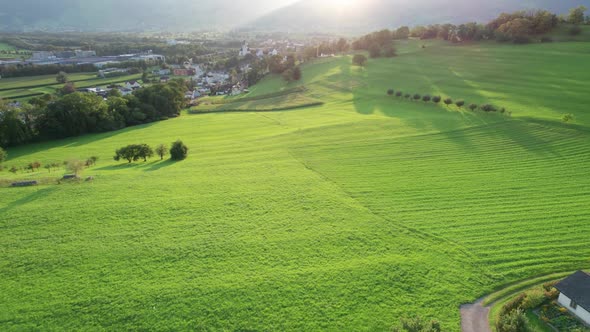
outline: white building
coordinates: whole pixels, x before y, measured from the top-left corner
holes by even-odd
[[[558,303],[586,324],[590,326],[590,274],[582,271],[579,271],[559,282],[555,287],[560,293],[558,299]]]
[[[241,57],[245,57],[248,54],[250,54],[250,50],[247,42],[245,40],[244,43],[242,47],[239,52],[239,56]]]
[[[130,81],[125,83],[125,88],[134,90],[137,89],[141,88],[141,85],[136,81]]]
[[[274,56],[279,55],[279,52],[275,49],[273,49],[269,54],[269,55]]]

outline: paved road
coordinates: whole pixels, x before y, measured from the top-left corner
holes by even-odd
[[[489,315],[490,307],[483,307],[483,298],[472,304],[462,305],[460,309],[461,313],[461,324],[462,332],[491,332],[489,325]]]

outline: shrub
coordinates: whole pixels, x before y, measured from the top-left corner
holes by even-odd
[[[407,95],[406,93],[404,97],[407,99],[410,99],[411,97],[411,96],[408,92]]]
[[[417,94],[416,93],[413,97],[414,100],[420,100],[421,99],[421,95]]]
[[[437,104],[441,102],[442,98],[439,96],[434,96],[432,99],[433,102]]]
[[[582,29],[578,26],[576,26],[578,25],[574,26],[568,31],[569,35],[574,36],[580,35],[582,33]]]
[[[444,101],[444,103],[448,106],[452,104],[453,104],[453,100],[450,98],[446,98]]]
[[[573,114],[569,113],[564,115],[563,114],[562,121],[566,123],[567,123],[573,120],[574,120],[574,118]]]
[[[422,97],[422,100],[425,102],[430,102],[431,98],[429,95],[426,95]]]
[[[403,318],[400,320],[401,324],[401,327],[393,327],[391,332],[441,332],[442,330],[439,322],[434,320],[428,321],[418,316],[414,318]]]
[[[485,104],[481,106],[481,109],[486,112],[495,112],[497,111],[496,107],[490,104]]]
[[[178,140],[172,144],[171,150],[170,148],[171,159],[174,160],[178,161],[186,159],[188,155],[188,148],[182,141]]]
[[[390,96],[394,95],[394,90],[393,89],[389,89],[387,92],[388,95]]]
[[[367,57],[365,55],[359,54],[355,54],[357,55],[354,55],[352,60],[353,64],[353,65],[360,66],[365,66],[365,65],[367,61]]]
[[[396,92],[396,94],[397,97],[402,97],[403,95],[404,94],[400,91]]]
[[[19,169],[14,166],[12,166],[9,171],[13,173],[14,174],[16,174],[18,170]]]
[[[496,327],[498,332],[526,332],[530,331],[528,324],[529,324],[524,312],[520,308],[505,315],[501,315],[496,323]]]
[[[476,104],[470,104],[469,107],[472,111],[475,111],[478,107],[478,105]]]
[[[85,166],[83,162],[79,160],[75,159],[73,160],[68,161],[67,166],[67,170],[73,173],[77,176],[79,176],[82,172]]]
[[[543,290],[541,288],[537,289],[536,289],[526,292],[526,297],[523,301],[521,305],[521,308],[526,311],[527,310],[536,308],[542,305],[547,299],[545,295]]]
[[[465,105],[465,101],[461,100],[459,100],[455,103],[457,107],[461,108]]]
[[[516,310],[520,308],[522,304],[526,297],[526,293],[522,293],[512,300],[508,302],[500,309],[499,316],[504,316],[511,312]]]
[[[552,281],[543,284],[543,289],[544,287],[545,291],[550,291],[554,289],[554,286],[560,281]]]

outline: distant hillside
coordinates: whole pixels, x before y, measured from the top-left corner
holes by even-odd
[[[276,1],[270,0],[221,0],[217,1],[181,0],[127,0],[123,1],[111,0],[92,1],[84,0],[19,0],[17,1],[4,1],[0,7],[0,31],[45,30],[61,31],[66,30],[101,31],[99,30],[114,31],[129,30],[138,31],[151,29],[156,30],[179,30],[183,31],[199,29],[228,28],[250,21],[286,4],[289,0]]]
[[[556,13],[567,13],[569,9],[581,5],[585,5],[590,8],[590,0],[528,0],[524,1],[504,0],[487,1],[479,0],[450,0],[446,1],[430,0],[356,0],[363,5],[345,6],[335,6],[333,0],[332,5],[318,5],[318,0],[302,0],[294,4],[280,9],[246,25],[245,28],[264,30],[298,31],[364,32],[389,27],[398,27],[404,25],[416,25],[442,23],[486,22],[503,12],[527,9],[546,9]]]

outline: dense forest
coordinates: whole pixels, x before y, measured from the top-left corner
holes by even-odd
[[[116,130],[131,126],[162,120],[178,116],[185,103],[184,94],[187,88],[183,80],[174,80],[167,84],[157,84],[138,90],[132,95],[122,97],[115,88],[106,99],[93,94],[70,91],[57,96],[53,95],[46,95],[32,99],[20,107],[16,107],[8,102],[0,100],[0,146],[5,147],[31,142],[77,136],[89,133],[98,133]]]

